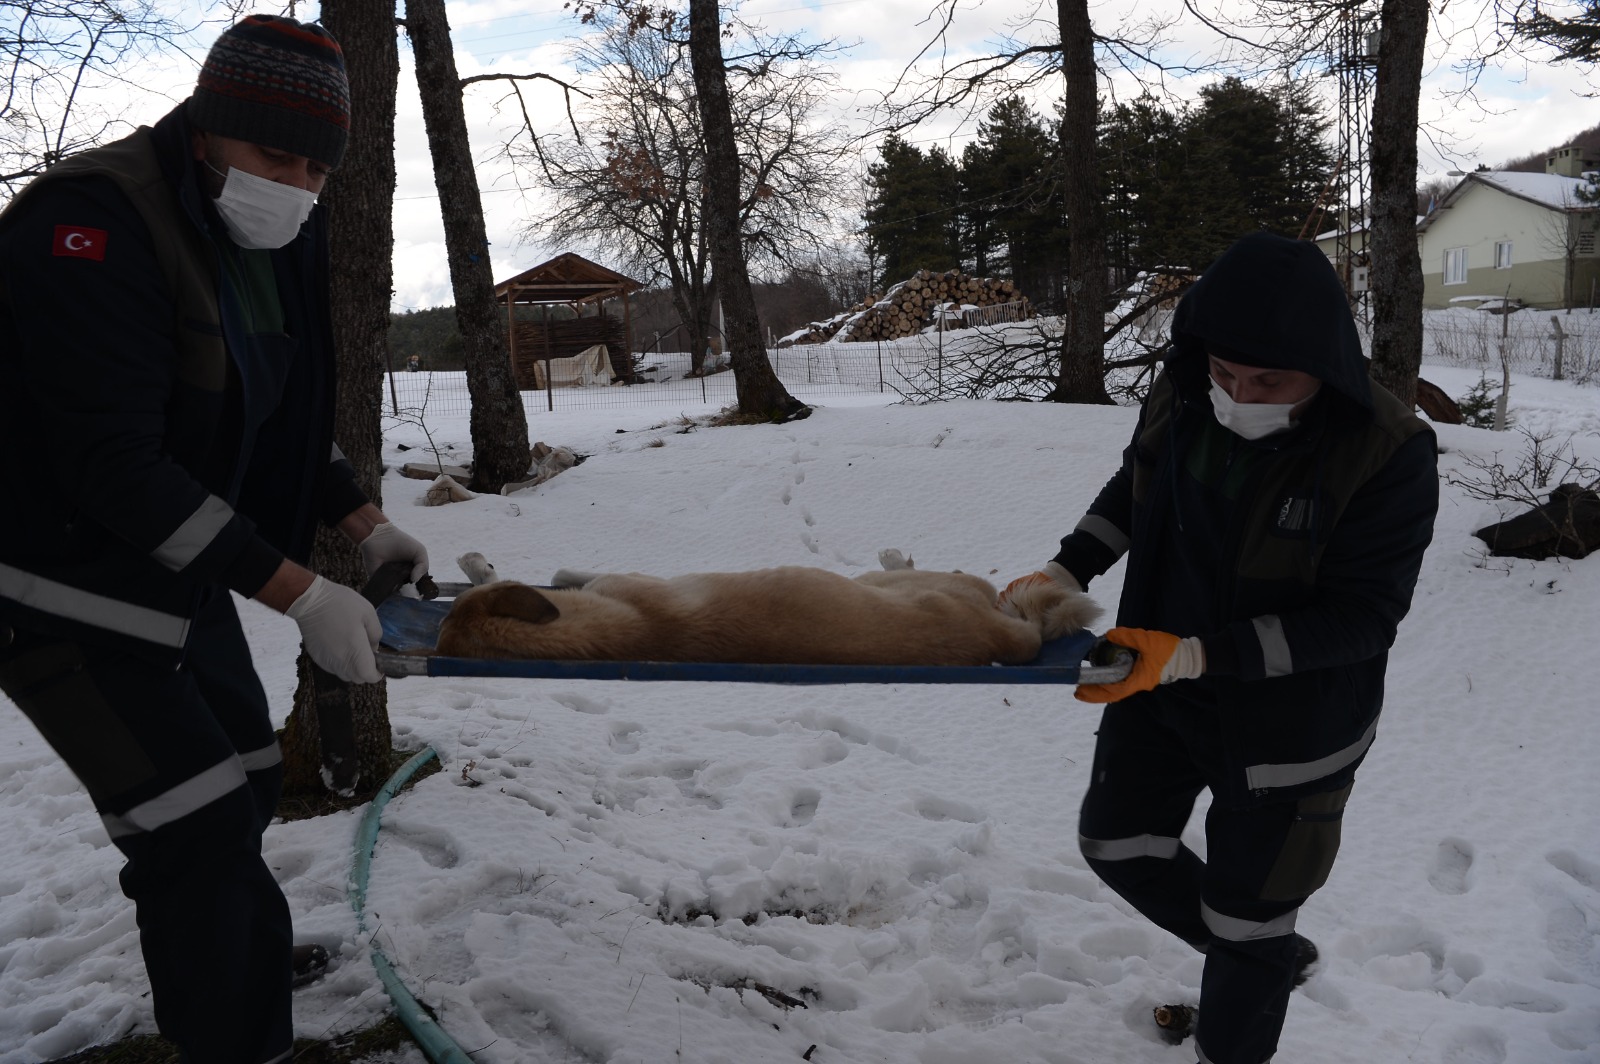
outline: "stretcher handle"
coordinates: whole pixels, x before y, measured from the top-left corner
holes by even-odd
[[[384,564],[370,577],[360,592],[375,608],[398,591],[401,586],[410,582],[411,563],[404,561],[392,561]],[[415,582],[419,597],[426,599],[436,598],[439,591],[430,574],[425,574]]]

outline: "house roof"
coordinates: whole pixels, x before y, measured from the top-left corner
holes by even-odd
[[[494,290],[496,301],[504,303],[509,292],[515,291],[515,301],[521,303],[580,303],[628,294],[642,287],[640,282],[570,252],[555,257],[497,284]]]
[[[1312,238],[1312,242],[1320,242],[1337,237],[1341,233],[1340,229],[1335,228],[1316,235]],[[1348,231],[1352,235],[1365,232],[1371,219],[1365,219],[1352,225]],[[1425,215],[1419,215],[1415,217],[1419,226],[1424,219]]]
[[[1419,223],[1419,232],[1426,229],[1440,216],[1442,211],[1453,206],[1476,183],[1553,210],[1594,209],[1578,199],[1577,190],[1590,184],[1586,179],[1549,174],[1503,171],[1480,171],[1466,174],[1446,195],[1435,210]]]

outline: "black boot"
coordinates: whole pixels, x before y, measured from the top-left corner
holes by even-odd
[[[299,988],[321,977],[327,969],[330,961],[329,953],[325,947],[314,942],[292,946],[292,988]]]
[[[1293,985],[1297,987],[1301,985],[1309,978],[1310,970],[1319,961],[1319,951],[1312,941],[1301,935],[1295,933],[1296,949],[1296,955],[1294,963]]]

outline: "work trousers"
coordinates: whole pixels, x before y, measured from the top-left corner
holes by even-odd
[[[119,882],[134,903],[159,1032],[179,1047],[184,1064],[265,1064],[290,1058],[293,1035],[290,998],[292,932],[287,902],[261,855],[262,834],[277,805],[283,768],[265,697],[229,594],[217,589],[196,618],[183,666],[175,670],[108,647],[15,631],[10,645],[0,648],[0,687],[21,708],[86,787],[114,844],[127,857]]]
[[[1206,713],[1215,721],[1216,709],[1175,702],[1154,691],[1107,706],[1100,725],[1090,784],[1079,815],[1080,848],[1096,874],[1143,915],[1206,954],[1195,1035],[1201,1064],[1263,1064],[1275,1053],[1292,988],[1297,948],[1294,930],[1299,907],[1326,879],[1339,845],[1341,819],[1350,786],[1289,801],[1230,807],[1215,797],[1205,820],[1206,861],[1179,841],[1201,789],[1218,784],[1226,770],[1218,729],[1207,726]]]

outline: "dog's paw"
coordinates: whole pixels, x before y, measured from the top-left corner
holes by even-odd
[[[469,552],[457,558],[456,563],[472,585],[478,586],[500,580],[492,562],[491,564],[481,552]]]
[[[581,588],[604,574],[600,573],[562,568],[554,573],[550,581],[551,586],[557,588]]]
[[[888,548],[878,551],[878,558],[881,568],[885,571],[895,571],[915,569],[914,559],[905,556],[899,549]]]
[[[1007,614],[1039,626],[1042,640],[1049,641],[1083,630],[1104,612],[1086,593],[1070,590],[1053,581],[1040,581],[1022,586],[1012,593],[1000,608]]]

